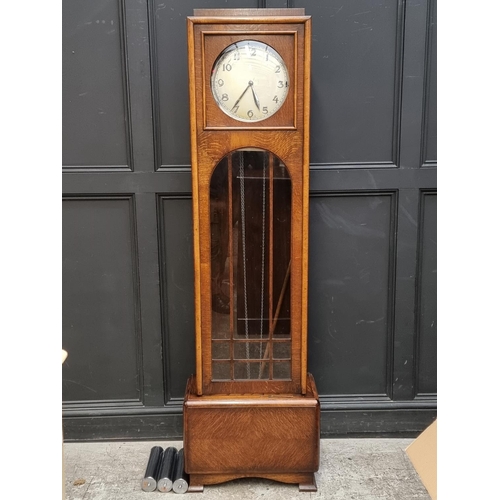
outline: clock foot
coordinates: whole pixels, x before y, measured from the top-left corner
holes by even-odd
[[[190,482],[187,492],[190,493],[203,493],[204,487],[203,485],[194,485],[191,483]]]
[[[300,483],[299,486],[299,491],[302,492],[315,492],[317,491],[317,487],[314,473],[311,474],[310,482],[306,483]]]
[[[314,473],[296,473],[284,474],[262,473],[254,473],[249,472],[238,474],[191,474],[188,492],[199,493],[203,492],[204,485],[215,485],[231,481],[236,479],[249,478],[269,479],[278,482],[292,484],[298,484],[299,492],[317,492],[317,487]]]

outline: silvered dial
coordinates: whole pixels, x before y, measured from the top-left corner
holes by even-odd
[[[252,40],[244,40],[231,45],[222,52],[214,63],[211,79],[211,89],[215,100],[222,111],[236,120],[247,122],[255,122],[263,120],[275,114],[282,106],[287,96],[290,84],[288,70],[281,56],[271,47],[264,43]]]

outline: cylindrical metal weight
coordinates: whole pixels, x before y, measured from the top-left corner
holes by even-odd
[[[155,446],[151,448],[149,459],[144,477],[142,481],[142,490],[148,492],[156,491],[155,490],[157,486],[157,476],[161,457],[163,452],[163,448],[159,446]]]
[[[184,470],[184,449],[182,449],[178,452],[174,472],[173,491],[176,493],[186,493],[188,489],[188,476]]]
[[[163,453],[159,471],[158,475],[157,486],[157,490],[161,492],[168,492],[172,490],[173,484],[173,476],[175,464],[177,456],[177,449],[174,447],[168,447]]]

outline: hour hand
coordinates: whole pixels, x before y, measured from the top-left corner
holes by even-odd
[[[260,104],[255,92],[253,88],[253,82],[249,82],[252,83],[251,88],[255,104],[256,104],[258,110],[260,111]]]

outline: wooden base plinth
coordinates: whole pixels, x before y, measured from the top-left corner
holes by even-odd
[[[287,483],[299,484],[299,491],[317,491],[314,474],[319,467],[320,405],[313,378],[309,374],[307,395],[272,394],[268,395],[221,396],[196,396],[195,391],[195,378],[191,378],[188,384],[184,405],[184,438],[185,470],[190,476],[190,491],[203,491],[203,486],[221,483],[239,478],[256,477]]]

